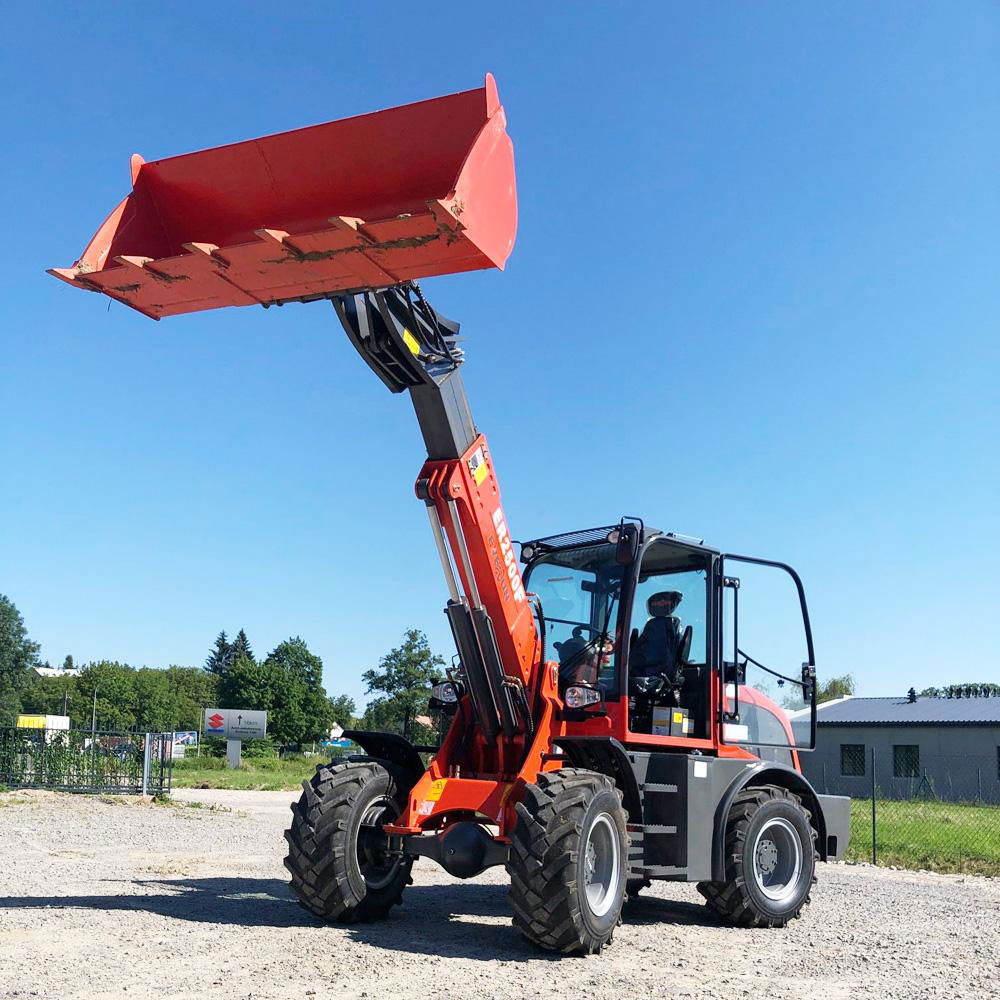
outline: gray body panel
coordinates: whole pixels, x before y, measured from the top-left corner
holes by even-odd
[[[721,881],[726,873],[723,846],[726,822],[733,799],[747,784],[778,784],[797,792],[812,815],[818,831],[818,847],[821,860],[842,858],[848,842],[850,825],[850,799],[837,796],[818,796],[798,771],[769,761],[748,761],[678,753],[648,752],[625,748],[641,793],[641,826],[630,816],[631,864],[633,877],[682,881]]]
[[[844,855],[849,842],[850,830],[851,800],[845,796],[817,795],[825,822],[827,846],[827,855],[826,860],[840,860]]]
[[[671,752],[627,746],[610,737],[567,737],[559,741],[574,766],[600,771],[612,777],[623,793],[630,840],[630,874],[631,878],[685,881],[724,881],[726,865],[724,853],[725,828],[732,803],[739,791],[751,783],[784,786],[799,796],[817,828],[817,847],[821,861],[842,857],[849,837],[850,799],[837,796],[818,796],[809,781],[792,767],[776,761],[721,758],[680,751]]]
[[[636,876],[654,879],[689,881],[712,880],[715,816],[719,803],[733,783],[748,767],[747,762],[684,754],[648,752],[627,750],[642,796],[643,830],[632,833],[633,847],[642,846],[642,852],[633,850],[633,870]]]

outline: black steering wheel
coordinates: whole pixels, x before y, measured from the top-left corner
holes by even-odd
[[[643,697],[652,698],[668,686],[668,678],[663,674],[656,675],[632,677],[632,685],[636,694]]]

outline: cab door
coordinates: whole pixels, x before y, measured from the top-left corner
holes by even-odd
[[[627,616],[621,630],[627,651],[624,687],[627,694],[627,738],[630,742],[681,750],[708,749],[714,747],[712,717],[713,708],[712,669],[713,642],[712,553],[696,546],[688,546],[671,539],[657,538],[648,544],[641,555]]]
[[[816,676],[814,648],[804,588],[794,568],[782,563],[725,553],[720,559],[717,579],[719,652],[718,699],[720,744],[740,747],[763,760],[772,760],[799,768],[798,752],[815,747],[816,719]]]

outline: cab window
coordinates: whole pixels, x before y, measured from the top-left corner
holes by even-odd
[[[709,689],[708,684],[708,564],[706,555],[665,540],[651,544],[643,555],[633,601],[629,630],[628,664],[631,730],[635,732],[705,738],[708,734]],[[677,726],[674,714],[665,711],[672,708],[681,709],[681,723]],[[663,719],[668,719],[665,733]]]

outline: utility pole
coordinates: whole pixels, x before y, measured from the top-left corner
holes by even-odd
[[[92,736],[96,731],[96,704],[98,688],[95,684],[93,695],[92,714]]]

